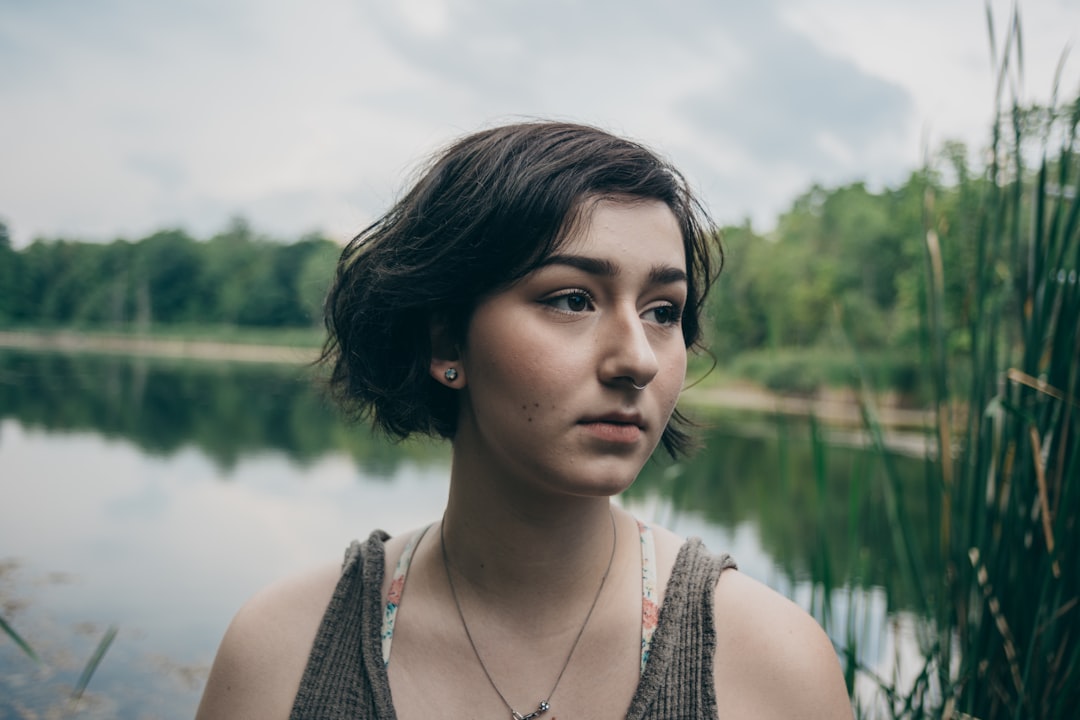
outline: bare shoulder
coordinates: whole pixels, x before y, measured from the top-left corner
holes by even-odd
[[[768,587],[737,571],[724,571],[717,584],[714,599],[717,634],[717,645],[714,667],[717,698],[723,712],[733,717],[820,718],[852,718],[852,710],[838,659],[831,642],[816,621],[797,605]]]
[[[341,573],[339,565],[327,565],[316,570],[283,580],[259,592],[238,611],[226,632],[216,655],[196,717],[200,720],[219,718],[288,718],[314,639]]]

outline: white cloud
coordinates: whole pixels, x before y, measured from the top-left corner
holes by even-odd
[[[412,0],[407,3],[199,1],[167,4],[109,0],[91,5],[72,1],[57,3],[0,3],[0,213],[19,245],[40,234],[110,239],[182,224],[201,236],[217,230],[234,214],[244,214],[262,231],[289,238],[317,227],[346,238],[389,203],[414,164],[449,138],[495,121],[534,114],[587,121],[634,136],[668,153],[687,172],[722,221],[737,221],[747,214],[766,224],[811,182],[896,181],[918,164],[923,136],[981,141],[988,121],[992,85],[981,3],[825,0],[812,4],[775,0],[747,5],[689,0],[675,8],[643,0],[514,4],[475,0]],[[1060,51],[1080,26],[1080,7],[1050,0],[1024,4],[1028,89],[1044,97]]]
[[[858,3],[841,0],[826,0],[811,5],[788,1],[783,8],[784,21],[819,45],[853,62],[865,72],[905,87],[914,99],[919,124],[907,138],[914,163],[924,137],[932,144],[955,138],[976,146],[987,141],[994,100],[994,75],[988,28],[983,3],[921,0],[899,4],[881,0]],[[1020,3],[1025,71],[1025,99],[1047,102],[1057,62],[1067,47],[1080,39],[1080,5],[1052,0],[1036,0]],[[1012,2],[991,1],[997,46],[1000,53],[1010,16]],[[1080,88],[1075,60],[1062,88],[1075,94]]]

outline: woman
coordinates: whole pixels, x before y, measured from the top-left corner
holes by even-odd
[[[687,350],[698,342],[702,300],[714,276],[714,231],[679,173],[647,149],[591,127],[539,121],[496,128],[465,137],[444,151],[402,200],[345,248],[327,304],[329,338],[323,358],[332,368],[330,384],[347,409],[397,438],[423,433],[449,438],[453,446],[449,499],[441,521],[394,539],[379,532],[349,550],[344,568],[332,566],[264,590],[238,613],[221,644],[199,711],[199,718],[556,718],[851,717],[835,651],[817,624],[789,601],[736,571],[732,561],[658,527],[647,527],[609,501],[631,484],[658,443],[677,456],[690,441],[675,406],[685,378]]]

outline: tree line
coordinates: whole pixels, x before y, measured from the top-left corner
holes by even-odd
[[[947,142],[932,160],[897,186],[874,190],[861,181],[831,188],[815,185],[795,200],[769,233],[756,232],[749,222],[722,228],[726,266],[709,301],[709,348],[721,364],[778,390],[811,390],[822,385],[851,382],[853,353],[858,353],[880,384],[909,392],[918,390],[921,340],[926,326],[927,231],[935,232],[941,264],[945,269],[943,303],[950,351],[962,354],[970,344],[965,313],[977,256],[982,197],[990,183],[984,170],[970,166],[965,146]],[[165,230],[136,241],[116,240],[108,244],[42,238],[17,251],[0,231],[0,326],[135,328],[185,323],[272,327],[312,326],[319,322],[323,298],[340,248],[334,241],[312,235],[287,244],[258,236],[243,220],[234,220],[224,231],[207,240],[197,240],[182,230]],[[1021,277],[1024,268],[1001,268],[1004,275]],[[1016,217],[1018,228],[1030,220]]]
[[[965,311],[971,267],[976,259],[980,199],[987,185],[981,175],[972,172],[964,145],[948,143],[929,166],[910,174],[903,183],[875,191],[861,181],[831,188],[815,185],[796,199],[779,218],[772,233],[758,233],[748,224],[723,228],[725,269],[710,301],[712,351],[719,361],[776,389],[809,391],[824,384],[846,384],[852,380],[854,355],[858,354],[880,384],[910,392],[918,390],[919,349],[924,341],[928,258],[927,231],[936,232],[946,273],[944,306],[947,310],[952,349],[961,353],[968,344]]]
[[[952,143],[943,150],[935,166],[912,173],[903,184],[874,194],[862,182],[829,190],[816,186],[795,201],[791,209],[781,217],[772,242],[755,242],[743,232],[731,239],[748,253],[746,278],[733,278],[745,295],[753,285],[762,296],[751,303],[762,310],[769,337],[758,337],[760,345],[812,345],[826,339],[838,310],[849,318],[854,341],[861,346],[897,348],[910,346],[916,338],[925,292],[927,254],[926,235],[931,230],[938,235],[944,268],[948,268],[945,305],[957,313],[952,320],[961,322],[970,270],[976,256],[977,232],[981,218],[980,201],[987,188],[984,179],[971,173],[964,146]],[[746,333],[745,323],[737,329]]]
[[[957,142],[946,143],[920,170],[911,173],[903,183],[874,192],[861,182],[830,188],[815,186],[796,199],[767,236],[756,232],[748,225],[724,228],[727,265],[711,301],[711,349],[720,362],[780,390],[805,390],[853,382],[855,356],[873,383],[926,396],[922,379],[931,315],[938,312],[945,354],[953,364],[969,356],[973,343],[972,303],[989,226],[999,228],[1015,247],[1037,232],[1064,239],[1080,232],[1075,202],[1065,219],[1049,211],[1044,200],[1029,190],[1034,175],[1052,191],[1055,180],[1068,196],[1068,181],[1080,172],[1080,154],[1070,148],[1049,160],[1043,170],[1027,170],[1026,160],[1037,167],[1046,148],[1033,140],[1010,141],[1001,137],[996,151],[1011,157],[1010,176],[990,177],[992,170],[972,165],[967,147]],[[1049,268],[1033,264],[1031,258],[1019,253],[1010,263],[995,261],[992,274],[995,290],[1002,298],[1022,285],[1029,272],[1045,273],[1049,281],[1076,286],[1079,258],[1061,254]],[[1042,107],[1016,111],[1023,126],[1048,127],[1062,119]],[[1002,193],[1018,198],[1005,215],[989,198]],[[929,305],[929,277],[940,275],[940,297]],[[1028,130],[1015,136],[1037,139],[1042,133]],[[1080,118],[1080,101],[1065,110]]]
[[[18,251],[0,233],[0,326],[107,328],[137,328],[184,323],[269,327],[296,327],[319,323],[322,300],[340,249],[332,240],[312,235],[287,244],[256,235],[245,221],[236,219],[222,232],[202,242],[180,229],[164,230],[135,241],[120,239],[105,243],[58,239],[38,239]]]

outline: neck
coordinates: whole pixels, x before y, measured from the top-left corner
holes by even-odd
[[[553,595],[593,594],[611,556],[613,539],[612,508],[608,497],[561,498],[557,501],[540,497],[518,498],[511,503],[498,488],[453,477],[443,530],[451,571],[475,591],[496,602],[531,605],[548,602]]]

